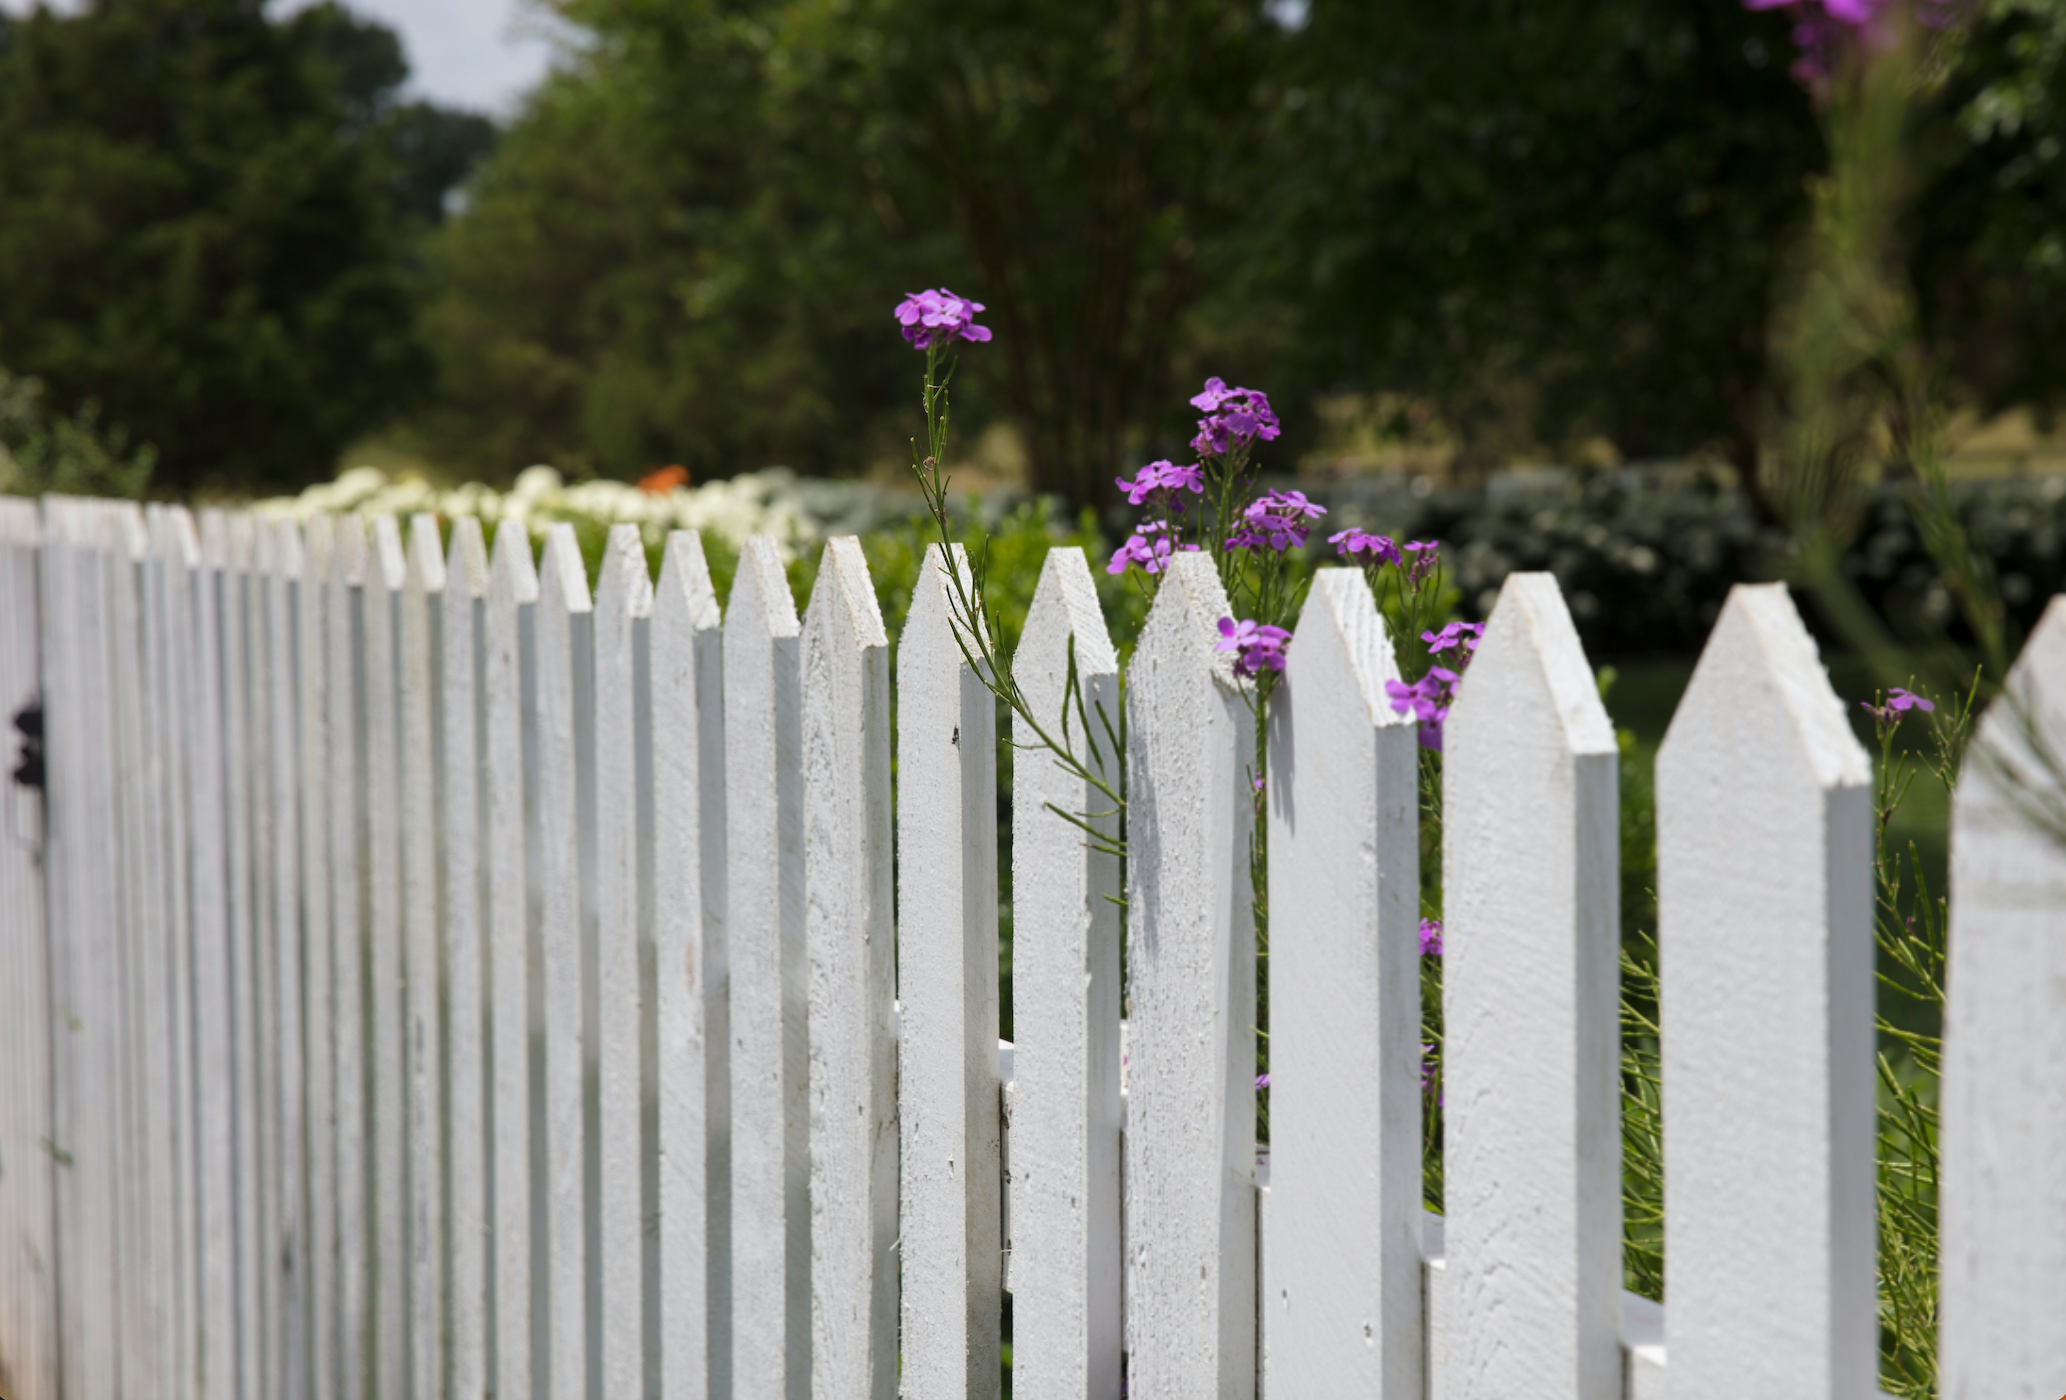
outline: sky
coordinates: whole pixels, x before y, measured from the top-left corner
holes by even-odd
[[[501,116],[510,115],[520,94],[546,72],[553,52],[550,18],[527,0],[346,0],[348,8],[389,25],[401,34],[412,73],[409,95]],[[32,8],[35,0],[0,0],[0,11],[20,15]],[[57,0],[50,8],[69,13],[82,7],[84,0]],[[291,0],[280,8],[298,8]]]

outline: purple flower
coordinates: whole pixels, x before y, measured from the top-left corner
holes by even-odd
[[[897,307],[894,314],[902,326],[904,338],[916,348],[923,350],[946,345],[959,338],[974,342],[988,342],[992,331],[974,323],[974,315],[985,310],[984,305],[959,297],[943,287],[909,295]]]
[[[1217,623],[1222,640],[1215,645],[1218,652],[1236,654],[1234,669],[1238,676],[1253,677],[1264,669],[1283,672],[1286,662],[1284,648],[1291,636],[1284,628],[1259,624],[1252,620],[1237,621],[1230,617],[1224,617]]]
[[[1141,506],[1159,491],[1168,493],[1172,504],[1181,510],[1181,502],[1176,493],[1185,490],[1195,493],[1203,492],[1203,470],[1197,465],[1176,466],[1165,459],[1144,466],[1133,480],[1115,477],[1115,484],[1125,493],[1130,504]]]
[[[1433,666],[1420,680],[1410,685],[1397,680],[1387,681],[1385,687],[1394,713],[1413,715],[1418,722],[1418,741],[1422,747],[1438,752],[1442,750],[1442,728],[1453,699],[1458,673],[1440,666]]]
[[[1258,1091],[1270,1089],[1270,1076],[1267,1071],[1258,1075],[1255,1082],[1255,1087]]]
[[[1165,570],[1171,553],[1195,551],[1200,547],[1194,544],[1176,545],[1169,526],[1165,522],[1149,521],[1139,525],[1134,533],[1115,552],[1108,564],[1108,573],[1119,574],[1134,564],[1140,565],[1151,576]]]
[[[1842,53],[1860,48],[1885,48],[1895,33],[1888,19],[1898,0],[1742,0],[1748,10],[1788,10],[1795,20],[1791,35],[1798,53],[1790,73],[1802,85],[1816,88],[1833,74]],[[1907,9],[1926,28],[1941,29],[1952,23],[1963,0],[1912,0]]]
[[[1301,491],[1270,491],[1247,506],[1243,514],[1241,528],[1227,540],[1227,549],[1266,548],[1279,552],[1306,544],[1310,529],[1307,521],[1325,514],[1325,509],[1309,501]]]
[[[1443,951],[1442,932],[1443,927],[1441,921],[1423,918],[1419,924],[1419,948],[1421,956],[1425,957],[1429,956],[1440,957]]]
[[[1450,622],[1438,632],[1422,632],[1421,637],[1431,654],[1438,654],[1452,648],[1460,648],[1460,659],[1465,665],[1480,643],[1486,625],[1482,623]]]
[[[1345,559],[1359,553],[1369,553],[1375,563],[1398,565],[1401,561],[1401,553],[1395,542],[1389,537],[1369,533],[1359,529],[1348,529],[1329,537],[1328,543],[1335,545],[1339,556]]]
[[[1422,1042],[1420,1046],[1422,1056],[1421,1083],[1424,1094],[1433,1089],[1440,1093],[1438,1083],[1439,1071],[1434,1056],[1436,1047],[1431,1043]],[[1442,1102],[1438,1096],[1438,1105]]]
[[[1904,688],[1896,687],[1888,691],[1884,702],[1878,705],[1868,702],[1861,702],[1861,706],[1880,724],[1891,724],[1897,721],[1903,713],[1912,709],[1927,713],[1933,712],[1935,707],[1931,701]]]
[[[1202,392],[1191,399],[1191,404],[1206,414],[1198,420],[1198,432],[1191,444],[1200,455],[1221,455],[1245,447],[1255,439],[1273,440],[1280,435],[1279,423],[1263,392],[1240,387],[1230,388],[1218,376],[1207,379]]]

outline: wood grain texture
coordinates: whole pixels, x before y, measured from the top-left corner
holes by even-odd
[[[800,627],[774,540],[756,535],[745,542],[729,600],[723,645],[728,926],[731,959],[733,1379],[737,1400],[805,1400],[810,1394],[811,1337],[808,1054],[808,970],[806,960]]]
[[[653,855],[648,915],[654,960],[656,1135],[659,1228],[658,1389],[663,1400],[697,1400],[730,1394],[731,1192],[729,1009],[730,976],[726,924],[725,727],[720,613],[699,538],[694,532],[673,532],[667,541],[651,623]]]
[[[1287,936],[1271,945],[1271,1168],[1262,1269],[1264,1375],[1269,1393],[1416,1400],[1422,1395],[1420,1028],[1418,949],[1419,844],[1415,725],[1393,712],[1383,686],[1399,677],[1390,644],[1361,571],[1330,568],[1316,574],[1270,708],[1267,795],[1272,920]]]
[[[1255,977],[1252,898],[1247,874],[1252,805],[1253,718],[1230,656],[1216,652],[1218,620],[1231,613],[1213,561],[1198,553],[1173,557],[1135,651],[1127,686],[1130,1033],[1127,1230],[1133,1394],[1155,1400],[1213,1396],[1241,1400],[1255,1395],[1256,1324],[1254,1143]]]
[[[806,911],[809,980],[811,1390],[814,1400],[889,1400],[897,1394],[898,1152],[888,639],[857,538],[828,540],[803,630],[802,686]]]
[[[1666,1351],[1674,1400],[1754,1394],[1851,1400],[1876,1393],[1874,1045],[1870,766],[1783,585],[1732,588],[1656,762],[1666,1177]]]
[[[1953,801],[1948,986],[1944,1033],[1940,1395],[2054,1400],[2066,1371],[2066,1183],[2057,1167],[2066,1144],[2066,1084],[2058,1071],[2066,1030],[2066,841],[2059,829],[2063,792],[2060,756],[2066,753],[2066,602],[2054,597],[1999,696],[1980,718]]]
[[[1610,1400],[1622,1383],[1617,1335],[1621,1269],[1618,1085],[1618,755],[1610,723],[1553,576],[1545,574],[1509,575],[1446,725],[1444,785],[1445,1198],[1450,1302],[1447,1394],[1467,1400],[1527,1394],[1560,1400]]]
[[[1120,1098],[1120,863],[1048,807],[1088,819],[1112,837],[1120,833],[1111,803],[1041,750],[1023,719],[1015,718],[1012,827],[1015,1032],[1010,1152],[1010,1255],[1014,1317],[1013,1388],[1025,1400],[1117,1400],[1121,1393]],[[1039,724],[1116,788],[1120,779],[1118,666],[1082,550],[1056,547],[1046,557],[1013,662],[1014,673]],[[1072,658],[1080,699],[1066,711]]]

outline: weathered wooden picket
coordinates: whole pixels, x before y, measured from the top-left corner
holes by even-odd
[[[1016,658],[1026,695],[1058,719],[1071,675],[1086,701],[1067,731],[1092,769],[1129,783],[1128,869],[1046,805],[1113,822],[1081,780],[1021,747],[1012,817],[1015,1047],[998,1042],[996,708],[952,635],[948,555],[931,552],[894,656],[857,543],[833,540],[800,621],[772,541],[747,542],[723,621],[696,536],[671,536],[656,585],[631,527],[613,533],[593,598],[571,530],[485,542],[473,521],[286,520],[56,499],[0,502],[0,706],[42,706],[47,784],[0,792],[0,1394],[11,1400],[269,1400],[996,1397],[1003,1292],[1013,1294],[1013,1390],[1024,1400],[1360,1397],[1464,1400],[1755,1397],[1867,1400],[1875,1393],[1870,765],[1782,588],[1739,587],[1724,609],[1658,760],[1669,1307],[1623,1293],[1619,1243],[1617,746],[1575,631],[1548,575],[1508,580],[1448,727],[1445,808],[1446,1220],[1421,1210],[1415,737],[1385,698],[1393,651],[1360,574],[1319,573],[1269,717],[1272,1143],[1256,1153],[1249,697],[1215,644],[1226,601],[1209,560],[1172,561],[1125,687],[1079,550],[1049,554]],[[1942,1221],[1944,1394],[2056,1400],[2066,1373],[2066,848],[2041,809],[2066,737],[2066,603],[2054,603],[1982,736],[1955,803]]]

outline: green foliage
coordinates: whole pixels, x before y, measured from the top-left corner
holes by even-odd
[[[0,356],[46,383],[51,401],[67,414],[90,400],[158,450],[160,488],[256,490],[325,475],[338,448],[406,403],[427,369],[413,338],[405,221],[392,208],[416,149],[406,140],[387,141],[381,112],[404,71],[391,35],[326,3],[274,21],[257,0],[102,0],[74,17],[39,9],[23,20],[0,19]]]
[[[15,377],[0,368],[0,492],[34,496],[50,493],[139,499],[149,487],[156,462],[156,451],[149,446],[133,447],[121,425],[103,425],[98,405],[90,400],[68,416],[50,416],[43,403],[43,386],[35,380]]]

